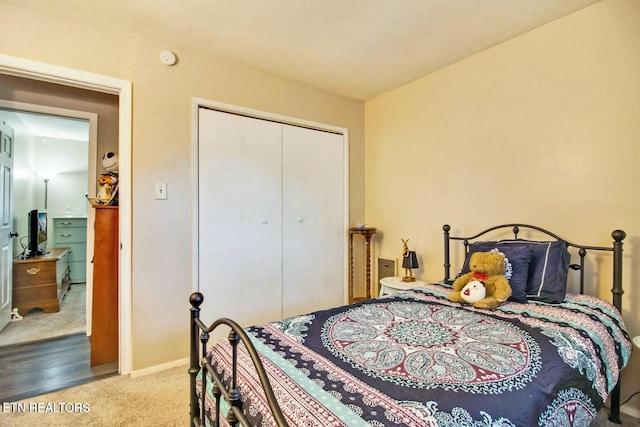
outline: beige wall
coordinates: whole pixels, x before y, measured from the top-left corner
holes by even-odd
[[[0,3],[0,53],[133,81],[133,368],[140,369],[186,357],[186,300],[191,290],[190,191],[191,122],[190,99],[194,96],[348,128],[350,132],[350,203],[352,223],[364,217],[366,183],[366,222],[382,231],[376,238],[376,256],[399,257],[402,238],[410,238],[409,246],[419,252],[422,266],[417,276],[430,280],[442,277],[441,225],[449,222],[455,231],[466,232],[504,221],[533,222],[578,242],[607,245],[611,240],[609,233],[614,228],[626,229],[624,316],[632,333],[640,333],[637,247],[640,200],[635,196],[640,170],[636,165],[640,138],[640,57],[637,46],[640,38],[640,3],[635,0],[607,0],[550,24],[363,104],[168,42],[128,38]],[[158,61],[162,49],[176,51],[179,64],[169,68]],[[168,182],[168,201],[153,200],[153,183]],[[625,373],[629,387],[632,372],[637,379],[639,362],[637,354]],[[364,131],[367,135],[365,164]]]
[[[133,85],[133,146],[132,159],[133,203],[132,276],[133,332],[133,369],[138,370],[186,357],[188,348],[187,300],[191,290],[191,98],[198,97],[346,128],[350,137],[350,206],[352,218],[364,218],[364,104],[238,64],[219,57],[167,42],[131,38],[53,18],[0,2],[0,13],[4,23],[0,28],[0,53],[132,81]],[[163,49],[172,49],[180,59],[177,65],[168,67],[160,63],[159,56]],[[167,182],[168,201],[154,201],[154,182]]]
[[[421,267],[417,274],[421,279],[435,280],[443,278],[442,225],[448,222],[457,233],[469,234],[495,224],[510,222],[534,223],[579,244],[610,245],[612,229],[620,228],[628,232],[625,242],[623,315],[632,335],[640,335],[640,278],[640,198],[637,190],[640,179],[640,28],[640,3],[636,0],[606,0],[436,72],[365,103],[366,143],[366,222],[381,229],[376,245],[377,255],[397,258],[401,253],[401,238],[410,238],[409,246],[420,255]],[[625,372],[624,397],[637,388],[640,359],[636,353]],[[610,298],[610,281],[601,288],[600,296]],[[628,405],[640,408],[637,398]]]

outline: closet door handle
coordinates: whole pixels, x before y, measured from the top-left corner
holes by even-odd
[[[262,219],[260,222],[263,224],[268,224],[268,219]]]
[[[304,221],[302,217],[297,217],[297,221],[298,223],[302,223]]]

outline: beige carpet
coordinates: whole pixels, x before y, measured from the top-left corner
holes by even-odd
[[[0,346],[4,346],[37,341],[85,332],[86,284],[73,284],[62,301],[60,311],[55,313],[44,313],[38,309],[25,316],[22,320],[9,323],[0,333]]]
[[[127,376],[117,376],[69,389],[56,392],[19,402],[24,404],[27,411],[23,413],[17,413],[15,407],[12,412],[4,411],[0,411],[0,425],[10,425],[14,427],[31,426],[128,426],[132,425],[161,426],[189,426],[189,377],[186,365],[150,375],[131,379]],[[604,409],[591,427],[613,427],[618,425],[607,421],[608,414]],[[60,402],[71,404],[66,406],[70,412],[59,411],[55,413],[42,411],[47,409],[46,404],[59,404]],[[640,420],[622,413],[623,426],[640,426]],[[38,403],[42,403],[41,412],[33,411],[29,412],[29,408],[37,408]],[[79,410],[73,409],[77,406]]]
[[[620,427],[620,424],[616,424],[608,421],[608,411],[604,410],[601,410],[597,419],[592,423],[590,427]],[[640,426],[640,419],[632,417],[626,414],[621,413],[621,418],[622,426],[627,427],[636,427]]]
[[[27,411],[23,413],[0,411],[0,424],[14,427],[29,426],[129,426],[135,425],[154,426],[189,426],[189,377],[186,365],[151,375],[131,379],[127,376],[118,376],[25,400],[19,403],[24,403]],[[75,409],[74,405],[66,405],[71,412],[29,412],[29,408],[37,408],[37,402],[44,404],[61,402],[75,404],[79,409]],[[45,410],[47,406],[42,406],[41,410]]]

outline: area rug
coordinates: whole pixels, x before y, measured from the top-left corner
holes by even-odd
[[[9,323],[0,333],[0,346],[28,343],[85,332],[86,296],[86,284],[73,284],[62,301],[60,311],[55,313],[44,313],[39,310],[34,310],[20,320]]]

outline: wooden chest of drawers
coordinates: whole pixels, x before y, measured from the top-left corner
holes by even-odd
[[[60,302],[68,289],[70,283],[69,248],[53,248],[48,254],[28,259],[14,259],[13,264],[13,307],[18,309],[19,314],[25,316],[32,308],[40,308],[44,313],[59,312]]]

